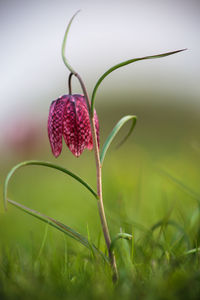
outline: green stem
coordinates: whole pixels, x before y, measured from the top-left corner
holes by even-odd
[[[103,232],[106,244],[108,251],[110,261],[113,271],[113,281],[116,282],[118,278],[118,273],[117,269],[116,260],[114,253],[111,248],[111,240],[108,227],[104,209],[103,199],[102,188],[102,176],[101,169],[102,171],[100,160],[100,155],[98,146],[97,137],[95,126],[95,121],[93,116],[92,121],[92,127],[91,125],[92,131],[93,142],[95,157],[96,164],[97,180],[97,189],[98,201],[97,199],[99,213]]]
[[[97,138],[95,123],[94,116],[91,118],[91,114],[90,116],[91,129],[92,133],[93,143],[95,158],[96,165],[97,183],[97,189],[98,201],[97,199],[99,213],[104,237],[108,251],[110,262],[113,272],[113,281],[116,282],[118,278],[118,274],[115,256],[114,253],[110,247],[111,243],[111,240],[108,227],[104,209],[103,201],[102,188],[102,178],[101,167],[100,156]],[[86,100],[88,107],[89,114],[91,112],[90,103],[87,91],[83,81],[78,73],[74,74],[79,80],[80,83],[83,90],[84,96]]]
[[[88,94],[84,83],[81,77],[77,72],[76,74],[74,74],[78,79],[80,83],[81,87],[83,91],[83,95],[84,94],[87,105],[88,111],[90,115],[90,112],[91,108]],[[91,116],[90,118],[90,124],[91,122]]]

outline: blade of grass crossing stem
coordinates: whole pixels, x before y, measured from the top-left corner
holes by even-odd
[[[93,248],[93,252],[94,251],[103,257],[105,261],[108,261],[108,258],[101,252],[83,236],[79,233],[74,230],[68,226],[52,218],[34,210],[29,208],[10,199],[7,199],[8,202],[14,206],[18,208],[24,212],[35,217],[36,218],[46,223],[47,223],[53,227],[54,227],[64,233],[68,236],[79,242],[87,248],[91,250],[91,246]]]
[[[100,157],[101,164],[103,164],[103,161],[105,157],[107,151],[110,145],[117,134],[124,124],[130,120],[132,121],[132,124],[130,129],[128,133],[120,143],[118,146],[118,147],[122,145],[127,139],[131,134],[134,128],[136,123],[137,117],[133,115],[127,115],[129,116],[124,116],[124,117],[120,119],[111,132],[106,140],[104,144],[101,152]]]
[[[146,56],[144,57],[131,59],[120,63],[112,67],[105,72],[98,80],[93,90],[91,102],[91,114],[93,117],[94,107],[94,102],[97,90],[101,83],[104,79],[106,77],[112,72],[121,67],[123,67],[126,65],[133,63],[137,61],[144,60],[160,58],[175,54],[184,51],[188,49],[180,49],[182,50],[178,50],[170,52],[159,54],[158,55]]]
[[[8,188],[8,184],[13,174],[20,168],[30,165],[36,165],[43,166],[55,169],[64,173],[70,176],[76,180],[84,186],[92,193],[95,198],[99,198],[98,197],[95,191],[83,180],[81,178],[70,171],[64,168],[57,165],[53,164],[49,162],[32,160],[30,161],[25,161],[18,164],[11,169],[6,178],[4,186],[4,206],[6,210],[7,192]]]

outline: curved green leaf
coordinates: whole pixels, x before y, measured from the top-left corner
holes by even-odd
[[[132,239],[132,235],[125,233],[118,233],[112,240],[111,244],[110,245],[110,251],[112,252],[114,248],[116,243],[119,239],[123,239],[130,240]]]
[[[74,18],[75,18],[75,17],[80,11],[79,9],[73,16],[68,24],[67,28],[66,29],[62,45],[62,58],[64,63],[68,69],[71,73],[76,74],[76,72],[69,63],[65,55],[65,51],[67,39],[69,31],[70,28]]]
[[[132,124],[130,129],[128,133],[125,137],[120,143],[118,146],[118,147],[124,143],[130,135],[132,132],[134,128],[136,123],[137,117],[133,115],[129,115],[120,119],[111,132],[106,140],[104,144],[101,152],[100,157],[101,164],[102,164],[106,153],[110,145],[117,134],[121,128],[127,121],[132,120]]]
[[[88,241],[87,238],[86,238],[76,231],[68,226],[52,218],[34,210],[29,208],[10,199],[7,199],[8,202],[14,206],[18,208],[26,213],[31,215],[44,222],[47,223],[53,227],[54,227],[64,233],[70,237],[74,239],[83,245],[87,248],[102,256],[105,260],[106,261],[108,261],[108,259],[101,251],[97,249],[95,245]]]
[[[98,80],[93,90],[91,102],[91,114],[93,117],[94,107],[94,102],[97,90],[101,83],[104,79],[106,77],[112,72],[119,68],[137,61],[151,59],[160,58],[171,55],[181,52],[187,49],[180,49],[182,50],[178,50],[170,52],[160,54],[156,55],[142,57],[140,58],[136,58],[125,61],[114,66],[107,70]]]
[[[89,190],[97,200],[98,198],[98,197],[95,191],[84,181],[81,178],[70,171],[64,168],[49,162],[40,161],[34,160],[30,160],[32,161],[25,161],[18,164],[11,169],[6,178],[4,185],[4,207],[6,208],[8,184],[12,176],[19,168],[29,165],[38,165],[47,167],[51,168],[56,169],[74,178],[75,179]]]

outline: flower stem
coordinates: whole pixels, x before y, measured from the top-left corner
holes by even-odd
[[[72,93],[72,88],[71,84],[72,76],[75,74],[71,73],[70,74],[68,78],[68,85],[69,95],[73,94]]]
[[[102,178],[101,167],[99,151],[97,140],[97,137],[95,127],[95,121],[93,116],[92,121],[92,127],[91,125],[92,131],[93,143],[95,155],[96,164],[97,178],[97,194],[99,198],[97,201],[98,203],[98,207],[102,228],[107,248],[112,269],[113,269],[113,281],[116,282],[118,278],[118,274],[115,256],[113,251],[112,251],[110,247],[111,245],[111,240],[108,227],[104,209],[103,201],[102,188]]]
[[[96,164],[97,184],[97,190],[98,200],[97,198],[98,207],[101,223],[102,228],[109,256],[110,262],[113,272],[113,282],[116,282],[118,278],[118,274],[115,256],[113,251],[112,251],[110,247],[111,243],[111,240],[108,227],[104,209],[103,201],[102,188],[102,179],[101,166],[99,149],[97,139],[94,116],[92,118],[91,115],[91,108],[88,94],[86,88],[82,79],[78,73],[73,74],[78,78],[79,81],[83,91],[87,104],[90,115],[91,128],[92,134],[94,151]]]
[[[104,210],[102,191],[101,166],[99,149],[98,145],[97,138],[95,123],[93,112],[94,106],[94,101],[92,101],[92,109],[87,91],[83,81],[79,74],[75,71],[69,63],[66,57],[65,52],[66,44],[69,31],[71,25],[73,20],[79,11],[77,11],[73,16],[70,21],[65,32],[65,33],[62,45],[62,58],[64,63],[70,72],[71,72],[69,76],[68,82],[69,90],[69,94],[71,94],[71,81],[72,75],[76,76],[80,83],[84,96],[86,100],[88,110],[90,117],[90,121],[92,134],[93,144],[95,156],[96,165],[97,179],[97,185],[98,207],[102,228],[106,244],[108,251],[110,262],[113,272],[113,279],[114,283],[117,280],[118,276],[116,261],[114,253],[110,248],[111,242],[109,231]]]

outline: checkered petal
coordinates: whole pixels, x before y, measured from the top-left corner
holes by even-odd
[[[85,98],[81,95],[65,95],[52,102],[49,113],[48,124],[48,134],[51,147],[53,153],[55,157],[59,156],[62,150],[62,136],[64,139],[71,152],[78,158],[82,153],[85,148],[91,150],[93,147],[91,128],[89,114]],[[94,113],[98,144],[99,146],[99,124],[97,115],[95,111]]]
[[[71,95],[69,98],[65,107],[65,110],[63,118],[63,135],[66,143],[70,150],[76,157],[80,156],[85,148],[87,148],[91,137],[91,131],[89,115],[86,103],[84,97],[80,95]]]
[[[95,125],[97,137],[98,146],[99,148],[99,123],[98,118],[96,112],[96,110],[94,110],[94,113]],[[87,108],[87,104],[84,96],[80,95],[74,95],[76,98],[77,99],[80,101],[81,101],[82,104],[85,105],[86,109]],[[90,129],[90,139],[88,144],[87,149],[92,150],[93,148],[93,142],[91,130],[91,126]]]
[[[68,97],[69,96],[63,96],[52,102],[50,107],[48,121],[48,135],[53,155],[57,158],[60,154],[62,149],[62,144],[63,124],[63,117]]]

